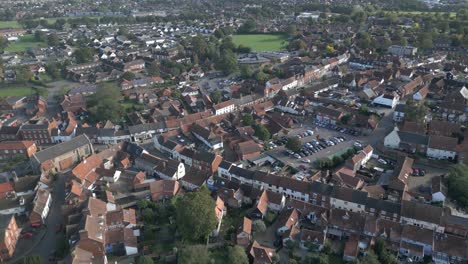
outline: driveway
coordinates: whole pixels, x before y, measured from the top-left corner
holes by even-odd
[[[42,238],[38,237],[34,239],[40,239],[32,248],[28,248],[31,250],[25,253],[18,251],[15,252],[19,254],[15,258],[16,260],[24,256],[32,256],[36,255],[42,257],[42,263],[56,263],[48,260],[50,254],[56,250],[56,244],[57,240],[61,237],[62,233],[55,233],[55,227],[63,222],[61,211],[62,213],[61,206],[63,205],[65,197],[65,175],[59,174],[55,183],[54,184],[52,203],[49,214],[46,220],[45,229],[46,227],[45,234]],[[23,248],[27,245],[21,245],[24,243],[30,244],[31,242],[24,239],[20,239],[18,243],[17,248]]]

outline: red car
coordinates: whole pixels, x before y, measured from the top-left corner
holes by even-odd
[[[30,232],[26,232],[26,233],[21,234],[20,238],[31,238],[33,235],[34,234]]]
[[[40,227],[41,225],[41,223],[33,223],[32,222],[31,227]]]

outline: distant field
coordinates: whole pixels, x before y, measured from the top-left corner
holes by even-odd
[[[385,11],[385,13],[391,13],[402,14],[402,15],[406,14],[411,15],[418,15],[426,13],[433,14],[438,13],[443,15],[444,14],[449,13],[451,18],[456,17],[456,12],[430,12],[412,11]]]
[[[255,51],[278,51],[283,49],[286,44],[287,37],[285,35],[277,34],[241,34],[233,36],[233,40],[236,45],[243,45],[251,48]]]
[[[34,91],[30,88],[0,88],[0,97],[15,96],[24,96],[32,94]]]
[[[29,48],[39,48],[47,47],[47,44],[43,42],[38,42],[34,39],[34,35],[30,34],[29,35],[25,35],[19,38],[20,39],[16,42],[11,42],[9,46],[5,49],[5,51],[10,52],[23,52],[25,51]]]
[[[7,28],[21,28],[21,25],[16,21],[0,21],[0,29]]]

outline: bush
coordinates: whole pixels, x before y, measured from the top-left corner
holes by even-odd
[[[266,231],[266,227],[265,223],[261,220],[257,220],[253,222],[253,228],[254,232],[258,233],[262,233]]]

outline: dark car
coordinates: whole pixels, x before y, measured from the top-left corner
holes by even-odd
[[[426,170],[424,169],[419,169],[419,175],[421,176],[425,176],[426,172]]]

